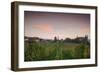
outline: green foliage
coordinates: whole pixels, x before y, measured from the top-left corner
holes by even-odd
[[[88,47],[86,45],[82,44],[80,46],[76,47],[75,57],[78,58],[84,58],[89,57],[87,55],[88,51]]]
[[[25,61],[35,61],[50,60],[56,60],[71,59],[79,59],[90,58],[90,49],[89,45],[88,45],[84,43],[78,44],[74,43],[70,43],[58,42],[60,41],[56,42],[36,42],[34,41],[30,43],[26,42],[25,43],[25,56],[24,54],[25,58]]]

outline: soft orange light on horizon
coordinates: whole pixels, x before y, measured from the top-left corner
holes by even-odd
[[[53,32],[53,27],[49,24],[36,24],[38,25],[33,25],[33,27],[41,31],[48,32]]]

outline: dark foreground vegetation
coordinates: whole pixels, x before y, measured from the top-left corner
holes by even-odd
[[[57,40],[56,38],[53,40],[44,40],[40,39],[42,40],[38,40],[35,38],[36,39],[31,38],[29,42],[29,40],[25,41],[25,47],[24,51],[25,49],[24,54],[25,54],[24,56],[24,60],[27,61],[35,61],[50,60],[57,60],[72,59],[83,59],[90,58],[90,45],[88,41],[86,40],[88,39],[79,40],[77,39],[71,40],[67,38],[66,40]]]

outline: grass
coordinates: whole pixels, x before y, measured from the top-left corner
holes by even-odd
[[[89,45],[82,43],[75,43],[61,42],[37,42],[33,41],[35,42],[29,43],[25,42],[25,52],[24,50],[25,56],[24,54],[25,58],[24,56],[25,59],[23,60],[28,61],[35,61],[50,60],[57,60],[72,59],[79,59],[90,58],[90,49]]]

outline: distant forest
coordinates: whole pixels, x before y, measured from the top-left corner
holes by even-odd
[[[51,42],[49,41],[54,42],[64,42],[77,43],[87,43],[89,45],[90,44],[90,40],[89,40],[87,35],[83,36],[85,37],[79,37],[77,36],[76,38],[72,39],[71,38],[59,39],[60,38],[55,36],[54,39],[44,39],[37,37],[31,37],[25,36],[24,38],[26,43],[27,42],[33,42],[31,41],[40,42],[38,41],[43,42]]]

